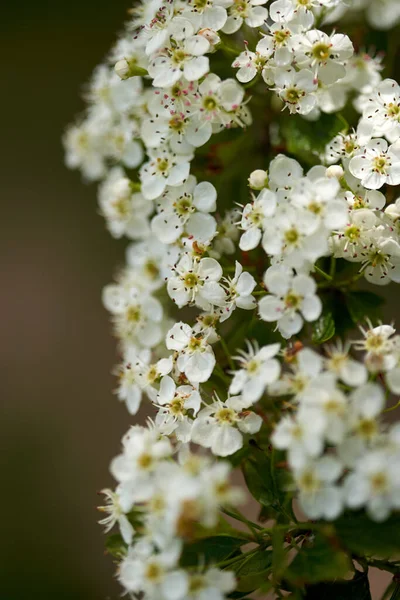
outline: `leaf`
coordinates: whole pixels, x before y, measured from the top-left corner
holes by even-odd
[[[317,344],[321,344],[327,341],[332,338],[335,334],[335,323],[332,311],[325,307],[321,315],[317,321],[313,325],[312,341]]]
[[[354,578],[349,581],[343,581],[332,583],[322,583],[315,585],[306,587],[305,600],[371,600],[371,594],[369,584],[368,576],[367,572],[363,573],[357,572]]]
[[[127,549],[127,545],[120,534],[113,534],[108,536],[105,543],[106,551],[113,556],[117,558],[120,558],[126,555]]]
[[[244,460],[242,464],[242,469],[248,489],[253,496],[263,507],[267,507],[272,509],[281,515],[286,515],[286,520],[290,520],[292,516],[291,501],[291,496],[287,492],[288,482],[289,476],[286,470],[276,467],[276,455],[274,451],[264,451],[254,448],[252,457]],[[262,515],[266,517],[265,510]]]
[[[237,589],[240,592],[244,592],[249,593],[255,591],[266,583],[271,572],[272,556],[272,551],[261,550],[249,557],[245,557],[242,562],[235,563],[234,568],[238,580]]]
[[[325,581],[333,581],[337,579],[345,577],[351,569],[351,562],[348,555],[339,548],[334,540],[317,533],[313,542],[308,545],[303,545],[285,573],[287,580],[299,585],[310,583]]]
[[[233,554],[239,550],[239,548],[247,542],[243,539],[226,535],[219,535],[202,539],[191,544],[185,545],[181,557],[181,565],[185,567],[201,564],[206,564],[217,563],[229,558]]]
[[[364,321],[366,317],[373,319],[378,319],[380,315],[380,310],[384,300],[382,297],[372,292],[366,291],[356,291],[348,294],[346,298],[346,305],[354,325]]]
[[[347,131],[349,126],[345,119],[341,115],[331,114],[322,114],[318,121],[318,125],[311,121],[306,120],[299,116],[293,116],[289,119],[284,119],[281,124],[281,131],[286,143],[288,152],[308,164],[316,164],[319,155],[324,151],[326,146],[338,133]]]
[[[393,515],[385,521],[378,523],[371,520],[363,513],[358,514],[353,512],[342,517],[335,522],[335,530],[340,540],[347,549],[362,556],[379,556],[383,558],[391,557],[400,553],[400,514]]]

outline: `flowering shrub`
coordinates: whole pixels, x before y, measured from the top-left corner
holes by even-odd
[[[375,565],[396,575],[391,587],[397,598],[400,567],[400,427],[386,418],[400,392],[400,338],[393,327],[379,321],[380,296],[363,285],[364,280],[377,287],[400,282],[400,201],[393,186],[400,185],[400,86],[382,75],[382,57],[354,49],[350,35],[388,29],[400,21],[399,0],[143,0],[132,7],[127,25],[105,61],[95,71],[88,88],[86,113],[64,134],[67,166],[80,169],[86,181],[99,181],[99,207],[113,238],[127,237],[126,264],[103,292],[103,304],[110,313],[121,356],[116,394],[134,416],[144,404],[148,418],[146,426],[133,425],[123,437],[121,454],[110,465],[117,487],[104,491],[107,501],[102,522],[107,532],[118,526],[106,544],[118,561],[118,579],[130,597],[161,600],[241,598],[255,591],[296,598],[369,598],[368,568]],[[252,521],[238,509],[251,494],[260,505],[259,513]],[[232,470],[241,468],[249,493],[231,482]],[[392,33],[376,33],[374,39],[394,43]],[[342,18],[335,33],[330,26]]]

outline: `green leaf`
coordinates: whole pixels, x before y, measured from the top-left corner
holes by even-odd
[[[337,579],[345,577],[351,569],[351,562],[347,554],[337,547],[333,540],[318,533],[313,542],[308,545],[303,545],[285,573],[286,578],[297,585],[325,581],[333,581]]]
[[[347,308],[354,324],[358,324],[365,321],[366,316],[373,320],[377,320],[380,316],[382,304],[384,303],[384,299],[380,296],[372,292],[366,291],[356,291],[348,294],[346,300]]]
[[[113,556],[117,558],[120,558],[126,555],[127,549],[127,545],[120,534],[113,534],[108,536],[105,543],[106,551]]]
[[[371,595],[367,573],[357,572],[354,578],[349,581],[343,581],[332,583],[323,583],[306,587],[305,600],[371,600]]]
[[[226,535],[219,535],[201,539],[191,544],[185,545],[181,558],[181,565],[185,567],[201,564],[206,564],[217,563],[227,559],[233,554],[239,550],[241,546],[248,542],[243,539]]]
[[[244,557],[243,561],[234,564],[232,567],[235,571],[238,580],[237,589],[240,592],[244,592],[249,593],[261,587],[266,583],[271,572],[272,556],[272,551],[260,550],[249,557]],[[227,568],[230,569],[229,565]]]
[[[363,513],[356,513],[352,512],[342,517],[335,522],[335,530],[340,540],[347,549],[362,556],[378,556],[384,558],[391,557],[400,553],[400,514],[393,515],[388,519],[382,523],[378,523],[371,520]]]
[[[281,121],[281,131],[286,143],[288,152],[308,164],[316,164],[318,161],[318,155],[324,151],[326,146],[338,133],[347,131],[349,126],[345,119],[341,115],[331,114],[324,114],[319,117],[318,123],[306,120],[299,116],[292,116]]]
[[[286,515],[286,520],[291,520],[292,516],[291,501],[291,496],[287,492],[289,476],[286,470],[277,467],[276,453],[273,451],[264,451],[254,448],[252,457],[244,460],[242,464],[242,469],[248,489],[253,496],[263,507],[267,507],[281,515]],[[264,518],[266,516],[265,511],[263,511]]]
[[[332,311],[325,307],[321,315],[317,321],[313,325],[312,341],[317,344],[321,344],[327,341],[332,338],[335,334],[335,323]]]

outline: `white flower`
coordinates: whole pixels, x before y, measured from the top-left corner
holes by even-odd
[[[134,193],[131,181],[125,176],[122,169],[116,167],[109,172],[107,179],[99,186],[99,203],[101,211],[106,220],[108,229],[114,237],[119,238],[125,234],[132,239],[141,239],[146,237],[149,233],[149,227],[148,218],[152,211],[152,204],[146,201],[140,193]]]
[[[135,415],[139,410],[142,398],[142,381],[141,377],[142,371],[142,365],[148,365],[150,361],[150,352],[147,350],[143,350],[130,362],[124,363],[117,368],[116,373],[119,378],[117,393],[119,400],[126,402],[127,407],[130,414]]]
[[[187,178],[189,174],[191,155],[182,155],[176,154],[164,147],[149,151],[150,161],[144,164],[140,171],[140,177],[142,184],[141,190],[144,197],[148,200],[152,200],[158,198],[165,190],[167,186],[180,186]]]
[[[302,468],[294,470],[294,478],[299,490],[299,500],[301,507],[310,519],[323,519],[332,520],[338,517],[342,510],[343,506],[343,495],[341,489],[335,484],[339,478],[343,469],[341,463],[335,458],[328,456],[321,457],[321,459],[307,463]]]
[[[322,304],[316,293],[316,285],[314,279],[306,275],[294,275],[292,269],[283,265],[277,265],[269,268],[264,275],[264,282],[270,294],[262,298],[259,303],[259,312],[261,319],[270,322],[277,321],[277,326],[282,336],[288,338],[300,331],[303,325],[303,318],[307,321],[314,321],[320,316],[322,309]]]
[[[243,210],[241,222],[241,227],[245,232],[241,237],[239,245],[240,249],[246,251],[253,249],[259,244],[262,234],[262,230],[265,220],[272,216],[275,211],[277,202],[276,195],[268,189],[263,189],[255,199],[253,196],[253,202],[246,205]]]
[[[351,133],[346,135],[342,134],[338,134],[326,147],[325,152],[325,156],[328,164],[336,163],[341,159],[347,164],[359,148],[359,143],[356,134]]]
[[[122,536],[126,544],[131,545],[135,530],[124,513],[120,505],[118,494],[108,489],[105,489],[100,492],[106,497],[106,506],[98,507],[98,510],[107,514],[107,516],[99,521],[99,524],[103,525],[107,534],[114,526],[117,522]]]
[[[242,25],[244,21],[248,26],[253,28],[262,26],[268,17],[268,10],[264,7],[262,5],[266,4],[266,0],[234,0],[228,10],[228,18],[222,30],[224,33],[229,34],[235,33]]]
[[[161,332],[160,323],[163,317],[163,309],[161,304],[158,299],[148,294],[143,294],[142,290],[132,287],[125,289],[121,286],[115,285],[108,285],[103,292],[103,302],[105,307],[113,314],[116,332],[121,339],[130,344],[148,347],[153,347],[161,341]]]
[[[237,79],[242,83],[248,83],[259,73],[263,73],[264,69],[268,67],[268,59],[273,55],[273,47],[268,48],[264,42],[264,47],[261,46],[261,42],[259,42],[255,52],[250,51],[247,49],[241,53],[239,55],[232,64],[232,67],[239,69],[236,75]]]
[[[229,393],[233,395],[241,394],[243,398],[253,404],[259,400],[265,391],[266,386],[274,382],[278,379],[280,372],[280,363],[274,358],[280,350],[280,344],[275,344],[264,346],[260,349],[255,341],[253,344],[247,341],[247,352],[242,350],[238,350],[238,356],[232,357],[239,362],[241,368],[233,373],[233,378],[229,388]]]
[[[311,458],[316,458],[321,455],[324,445],[324,435],[325,423],[318,413],[310,415],[310,411],[299,411],[296,416],[285,416],[280,420],[271,436],[271,442],[276,448],[288,451],[288,459],[292,468],[303,468]]]
[[[233,278],[225,277],[225,285],[224,287],[226,294],[223,310],[221,313],[220,321],[223,322],[228,318],[237,307],[242,309],[249,310],[256,308],[256,301],[252,293],[257,284],[254,277],[247,272],[243,271],[243,267],[236,260],[235,267],[235,273]]]
[[[185,184],[177,187],[168,188],[158,200],[157,205],[158,214],[152,220],[151,227],[156,236],[163,242],[169,244],[175,242],[185,230],[189,235],[193,235],[197,240],[202,241],[212,238],[216,230],[216,221],[209,213],[215,211],[217,194],[213,185],[206,181],[197,184],[195,177],[190,175]]]
[[[291,203],[296,206],[307,211],[310,217],[320,226],[322,224],[327,230],[335,230],[340,229],[346,225],[348,218],[348,207],[343,198],[338,197],[340,192],[340,186],[337,178],[320,177],[318,171],[314,177],[311,170],[307,176],[296,182],[291,194]]]
[[[198,334],[187,324],[181,322],[175,324],[169,331],[167,335],[166,342],[167,348],[178,352],[177,366],[186,376],[191,383],[199,383],[207,381],[210,377],[213,371],[216,362],[214,353],[205,336]]]
[[[143,540],[132,548],[122,562],[119,568],[119,580],[127,591],[137,594],[143,592],[150,598],[159,598],[163,600],[182,600],[187,597],[189,578],[185,571],[177,568],[180,549],[178,542],[171,543],[164,551],[155,553],[153,546],[147,541]]]
[[[193,35],[182,41],[171,42],[171,46],[165,48],[157,54],[155,58],[149,64],[148,71],[153,80],[153,86],[162,88],[172,86],[183,76],[188,81],[197,81],[209,72],[209,60],[204,54],[208,52],[210,48],[210,44],[206,38],[200,35]]]
[[[285,103],[291,113],[297,113],[307,115],[312,111],[316,104],[316,98],[313,93],[317,90],[317,81],[314,74],[310,70],[304,69],[297,72],[291,68],[277,70],[274,74],[275,88],[279,96]]]
[[[191,410],[194,417],[200,409],[201,399],[199,392],[191,386],[177,386],[171,377],[166,376],[161,379],[159,394],[157,396],[157,402],[161,407],[157,415],[155,423],[163,434],[169,436],[174,433],[179,441],[188,442],[190,439],[192,424],[192,420],[188,415],[188,411]]]
[[[116,457],[111,464],[111,473],[120,484],[118,490],[121,506],[124,512],[128,512],[135,502],[147,501],[151,496],[154,490],[154,483],[151,477],[160,461],[172,455],[172,448],[168,438],[160,438],[160,434],[155,428],[149,429],[134,425],[123,438],[123,453]]]
[[[365,361],[368,368],[371,372],[386,371],[392,369],[396,363],[397,341],[398,342],[397,336],[393,337],[396,331],[391,325],[380,325],[376,327],[372,327],[371,321],[367,321],[369,329],[359,326],[364,338],[363,340],[358,340],[354,342],[356,350],[362,350],[366,351]]]
[[[197,31],[204,29],[210,29],[214,31],[218,31],[225,25],[227,18],[227,14],[226,7],[230,4],[230,0],[188,0],[188,7],[183,11],[182,16],[189,20],[194,26]]]
[[[358,126],[357,131],[361,143],[364,143],[372,137],[379,137],[386,136],[391,142],[395,142],[400,136],[400,87],[397,82],[391,79],[386,79],[379,84],[374,92],[369,98]]]
[[[353,359],[349,354],[350,344],[344,345],[339,341],[336,346],[327,346],[326,349],[327,357],[325,363],[327,369],[338,377],[347,385],[354,387],[362,385],[366,382],[368,374],[365,365]]]
[[[361,184],[368,189],[379,189],[386,183],[390,185],[398,185],[400,182],[400,148],[394,145],[388,147],[386,140],[379,138],[372,140],[351,159],[349,165],[349,169],[352,175],[361,180]]]
[[[224,402],[218,399],[200,411],[193,425],[191,437],[192,441],[205,447],[210,448],[213,454],[219,456],[227,456],[233,454],[243,446],[243,439],[242,432],[252,434],[258,432],[262,423],[261,417],[252,412],[247,410],[249,403],[243,400],[239,395],[235,397],[230,397]]]
[[[303,348],[295,354],[294,360],[290,364],[291,372],[283,373],[280,379],[268,387],[268,392],[273,395],[294,395],[297,401],[301,401],[304,396],[308,391],[313,382],[321,373],[323,369],[323,360],[321,356],[309,348]]]
[[[223,288],[219,283],[223,273],[220,265],[214,258],[203,258],[199,260],[190,256],[189,254],[184,254],[174,269],[175,273],[173,277],[169,278],[167,284],[167,290],[169,295],[176,304],[180,308],[188,304],[195,304],[205,310],[209,310],[212,305],[223,306],[225,299],[225,293]]]
[[[305,66],[310,66],[313,70],[315,74],[321,82],[328,85],[334,83],[346,75],[345,62],[352,57],[354,51],[353,46],[348,36],[341,34],[333,34],[329,36],[324,32],[313,29],[297,36],[295,41],[296,55],[296,62],[301,69]]]
[[[386,519],[389,515],[392,509],[399,509],[400,478],[397,459],[389,456],[384,452],[379,450],[363,454],[357,463],[355,470],[347,476],[343,486],[347,506],[353,509],[357,509],[365,506],[369,515],[372,519],[380,522]]]
[[[317,415],[325,423],[324,435],[327,442],[335,445],[340,444],[343,440],[347,429],[348,413],[348,401],[346,396],[337,386],[335,376],[329,373],[323,373],[312,381],[305,392],[301,395],[301,406],[308,410],[311,418]]]
[[[188,599],[199,600],[221,600],[228,594],[234,590],[236,586],[236,581],[234,573],[230,571],[221,570],[217,568],[211,568],[202,573],[195,573],[190,575],[189,586]]]
[[[298,179],[299,180],[303,175],[303,169],[297,161],[282,154],[278,154],[271,162],[269,168],[269,178],[270,188],[274,190],[290,190]]]

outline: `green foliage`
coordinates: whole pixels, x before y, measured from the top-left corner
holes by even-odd
[[[317,321],[313,324],[312,341],[317,344],[322,344],[326,342],[332,338],[335,334],[336,329],[334,316],[332,310],[325,306],[321,315]]]
[[[285,574],[288,581],[297,585],[325,581],[333,581],[345,577],[351,569],[351,562],[347,554],[337,547],[335,540],[318,533],[312,541],[303,544]]]
[[[287,493],[288,481],[288,474],[286,470],[277,466],[279,454],[274,451],[263,451],[258,449],[254,449],[253,454],[250,458],[246,458],[243,462],[242,467],[243,472],[248,489],[253,496],[263,507],[271,510],[263,511],[263,516],[277,516],[290,521],[293,517],[291,506],[291,496]]]
[[[317,585],[307,586],[306,589],[305,600],[371,600],[371,595],[368,578],[368,573],[359,572],[357,571],[353,579],[348,581],[341,581],[333,583],[321,583]]]
[[[186,567],[191,566],[195,566],[199,564],[216,564],[229,558],[239,552],[241,546],[247,542],[244,539],[226,535],[215,535],[199,540],[184,547],[181,559],[181,565]]]
[[[335,530],[343,546],[355,553],[361,556],[378,556],[384,558],[395,555],[396,556],[400,554],[400,514],[393,515],[381,524],[371,520],[363,513],[356,513],[352,512],[342,517],[335,522]]]
[[[347,294],[346,299],[347,308],[354,324],[364,323],[366,315],[373,321],[378,319],[381,315],[381,308],[384,300],[381,296],[369,291],[355,291]]]
[[[127,549],[127,545],[120,534],[113,534],[108,536],[105,543],[106,551],[111,555],[116,558],[120,559],[126,555]]]
[[[268,578],[271,572],[272,557],[272,553],[273,552],[261,549],[248,557],[245,557],[240,563],[235,563],[234,568],[238,581],[237,591],[249,593],[264,586],[268,582]]]
[[[322,114],[317,123],[305,119],[297,115],[282,121],[281,126],[281,131],[286,143],[287,151],[297,159],[309,166],[319,162],[319,155],[324,152],[326,146],[338,133],[347,131],[349,126],[345,119],[340,114]]]

